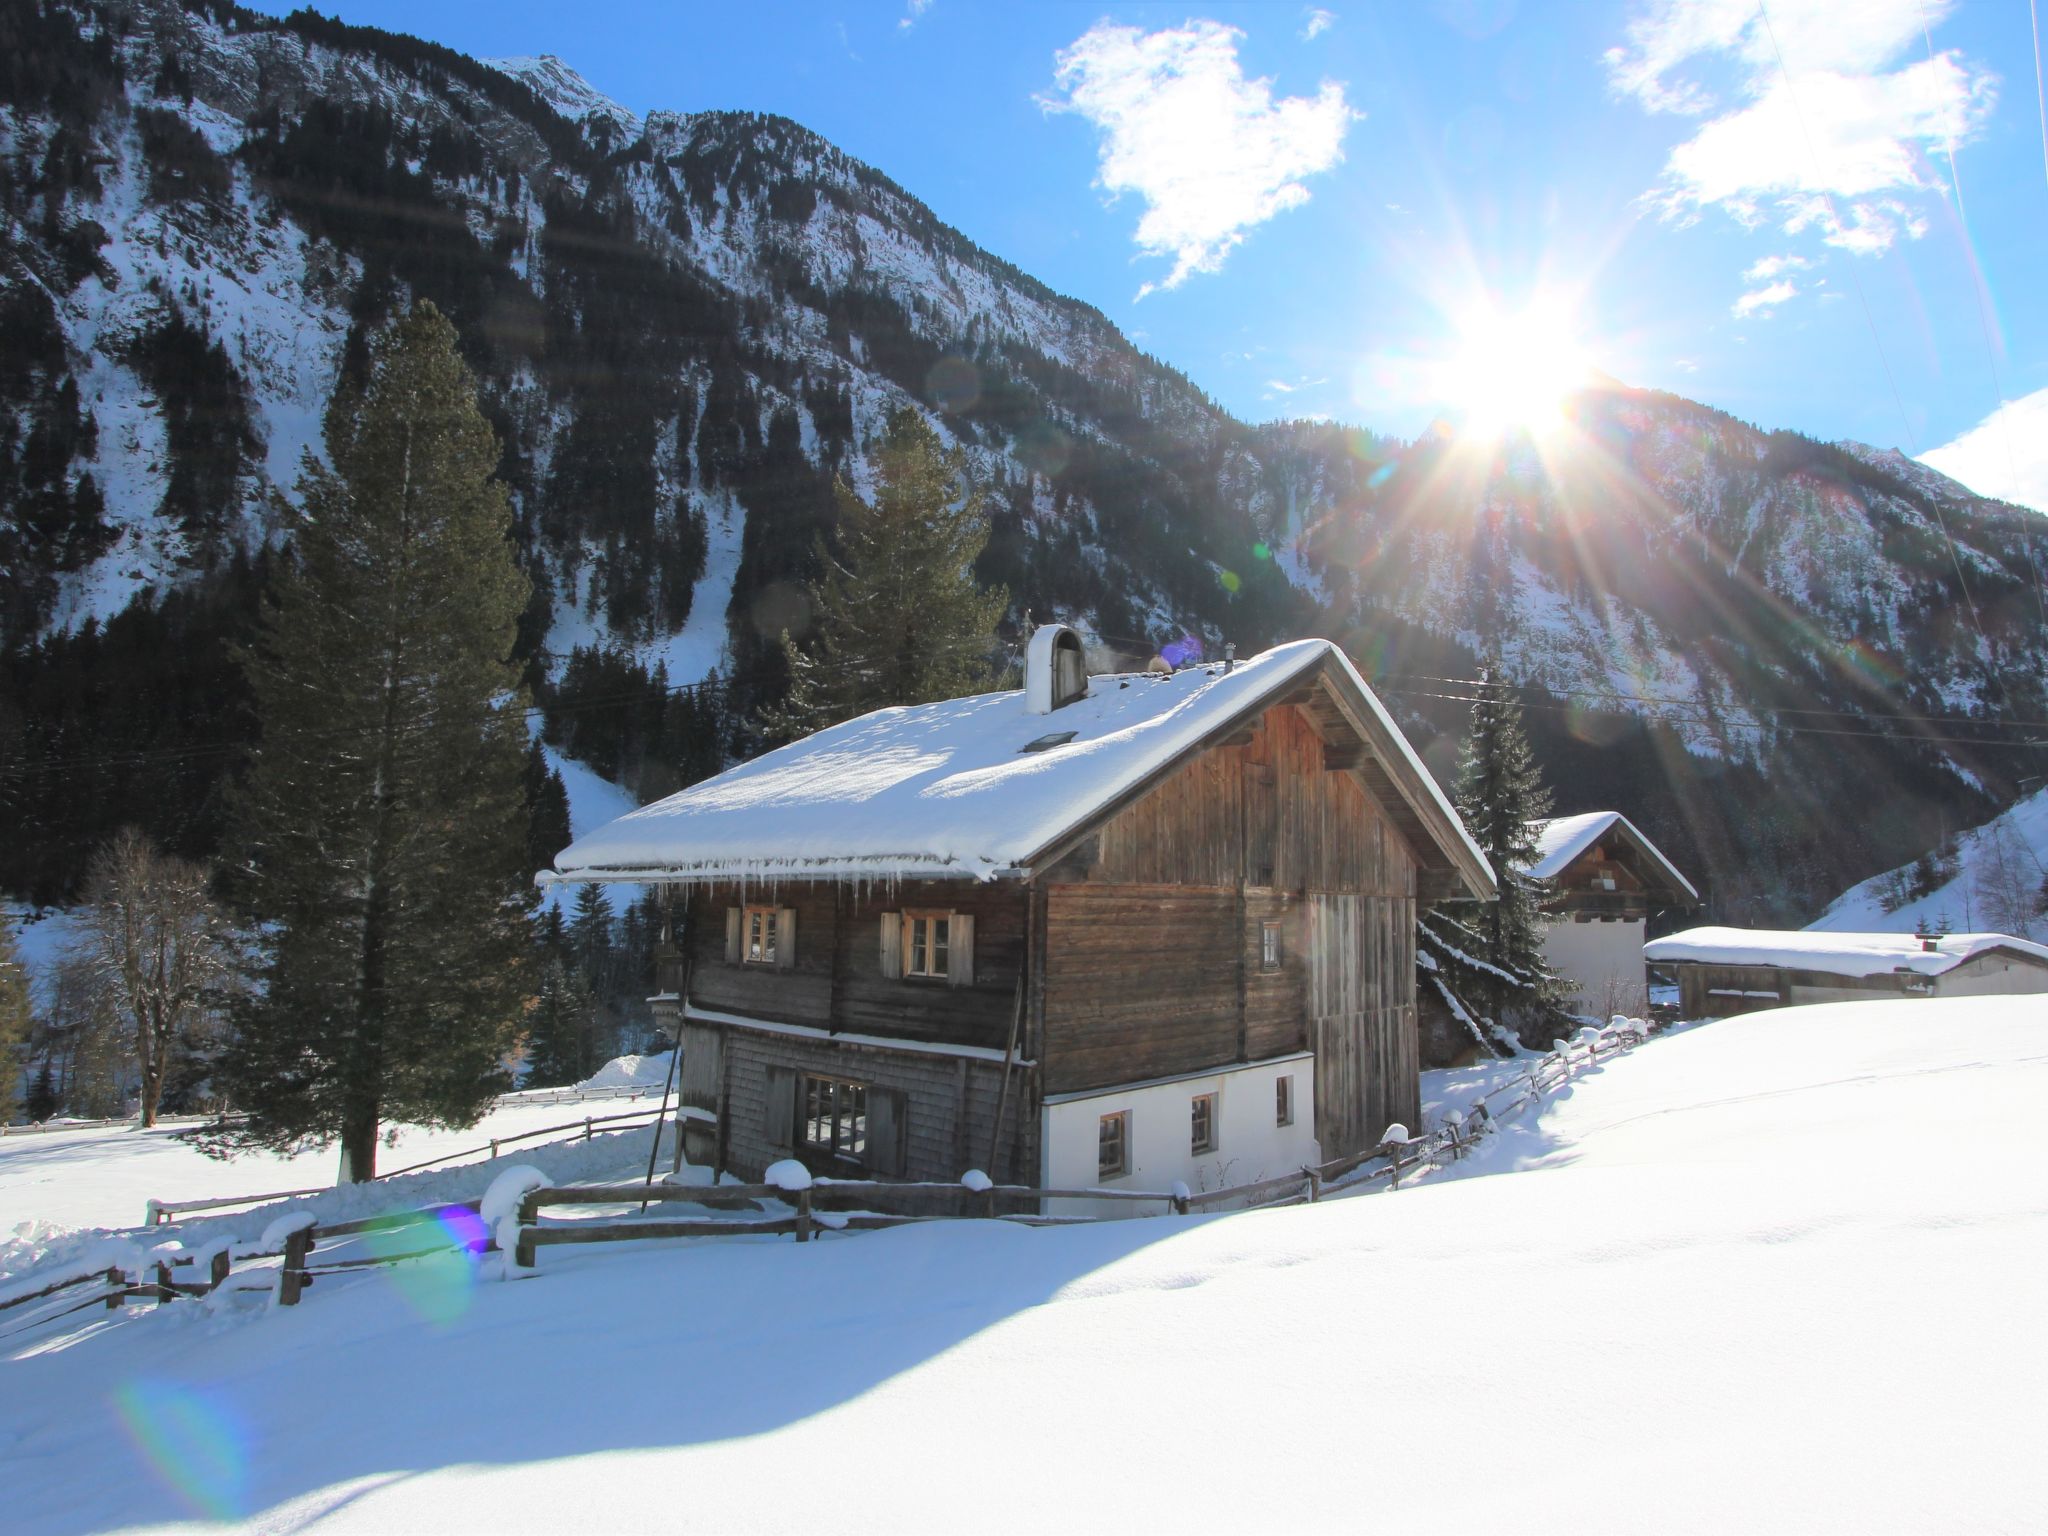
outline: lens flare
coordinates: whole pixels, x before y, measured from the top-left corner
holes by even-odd
[[[465,1208],[441,1210],[432,1223],[400,1223],[374,1228],[361,1236],[372,1257],[402,1261],[375,1270],[422,1320],[439,1327],[463,1317],[473,1300],[478,1274],[478,1256],[488,1243],[488,1234],[478,1214]],[[404,1257],[433,1249],[419,1257]],[[436,1250],[437,1243],[450,1245]]]
[[[154,1473],[201,1515],[214,1520],[234,1519],[246,1511],[250,1462],[246,1435],[231,1410],[197,1390],[168,1382],[140,1379],[123,1384],[112,1395],[117,1419]]]

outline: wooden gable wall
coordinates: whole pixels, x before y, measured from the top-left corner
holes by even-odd
[[[1045,1093],[1056,1093],[1194,1071],[1311,1047],[1318,1051],[1318,1123],[1326,1156],[1369,1145],[1390,1118],[1414,1119],[1416,1098],[1412,943],[1418,863],[1398,829],[1353,769],[1328,767],[1324,740],[1298,706],[1276,704],[1238,739],[1204,753],[1116,815],[1049,872],[1043,895],[1043,980],[1032,1007]],[[1282,960],[1274,973],[1260,969],[1261,923],[1281,923]]]

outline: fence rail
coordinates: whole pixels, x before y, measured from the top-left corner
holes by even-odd
[[[598,1126],[625,1128],[617,1122],[632,1121],[642,1124],[665,1115],[661,1109],[646,1109],[586,1118],[500,1137],[422,1162],[376,1174],[372,1181],[380,1181],[440,1166],[480,1154],[495,1159],[505,1147],[582,1128],[584,1140],[592,1138]],[[180,1216],[207,1211],[223,1210],[325,1193],[324,1187],[182,1201],[146,1200],[144,1227],[160,1226]]]
[[[627,1184],[534,1189],[520,1200],[511,1274],[533,1271],[541,1246],[733,1236],[792,1236],[801,1244],[825,1232],[860,1231],[964,1217],[1046,1226],[1119,1219],[1103,1212],[1050,1212],[1049,1203],[1156,1205],[1142,1215],[1202,1213],[1230,1203],[1244,1210],[1279,1208],[1357,1192],[1383,1181],[1398,1190],[1402,1178],[1465,1156],[1491,1129],[1535,1104],[1583,1070],[1639,1044],[1649,1032],[1640,1022],[1586,1028],[1481,1097],[1418,1137],[1392,1125],[1379,1145],[1350,1156],[1247,1185],[1200,1192],[1038,1188],[1008,1185],[817,1179],[798,1189],[774,1184],[687,1186]],[[129,1300],[154,1300],[160,1307],[233,1287],[271,1291],[279,1305],[295,1305],[320,1276],[404,1263],[463,1250],[478,1254],[495,1251],[494,1233],[443,1219],[456,1210],[479,1214],[479,1201],[450,1203],[323,1225],[310,1221],[285,1235],[282,1252],[233,1253],[226,1247],[213,1251],[202,1279],[195,1255],[164,1255],[132,1274],[118,1265],[66,1274],[35,1290],[0,1301],[1,1339],[93,1306],[117,1308]],[[546,1208],[682,1204],[731,1214],[670,1219],[542,1221]],[[334,1250],[358,1238],[439,1224],[443,1238],[409,1250],[339,1257]],[[234,1269],[278,1259],[274,1272]],[[633,1116],[589,1117],[588,1126]]]

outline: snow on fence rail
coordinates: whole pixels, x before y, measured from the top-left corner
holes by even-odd
[[[1355,1154],[1250,1184],[1195,1193],[1178,1184],[1173,1190],[1057,1189],[992,1185],[976,1174],[958,1184],[812,1179],[794,1164],[769,1169],[770,1182],[760,1185],[535,1187],[519,1201],[512,1272],[533,1270],[542,1246],[741,1235],[791,1235],[801,1244],[821,1231],[860,1231],[947,1218],[999,1219],[1026,1225],[1056,1225],[1115,1218],[1096,1210],[1057,1210],[1053,1204],[1135,1203],[1159,1207],[1139,1215],[1189,1214],[1214,1208],[1267,1209],[1318,1201],[1327,1193],[1358,1193],[1382,1180],[1397,1190],[1403,1178],[1464,1157],[1493,1124],[1520,1113],[1583,1069],[1639,1043],[1648,1034],[1645,1023],[1619,1017],[1605,1029],[1590,1025],[1533,1062],[1527,1071],[1472,1102],[1470,1114],[1453,1110],[1439,1126],[1415,1137],[1401,1124],[1389,1125],[1379,1144]],[[739,1211],[736,1216],[543,1223],[541,1212],[548,1208],[680,1203]],[[767,1202],[784,1202],[791,1214],[768,1215]]]
[[[488,1144],[480,1144],[407,1166],[378,1173],[372,1181],[380,1181],[426,1170],[480,1154],[496,1159],[504,1147],[582,1128],[582,1140],[591,1139],[597,1126],[614,1126],[623,1121],[645,1122],[665,1115],[661,1109],[645,1109],[601,1116],[587,1116],[583,1119],[489,1139]],[[144,1227],[156,1227],[185,1214],[228,1209],[326,1193],[326,1187],[181,1201],[146,1200]]]
[[[513,1217],[498,1228],[513,1246],[507,1277],[533,1273],[540,1246],[676,1238],[787,1235],[805,1243],[823,1232],[866,1230],[963,1216],[1044,1227],[1119,1218],[1107,1214],[1047,1212],[1045,1202],[1152,1204],[1160,1208],[1140,1215],[1187,1215],[1241,1201],[1240,1209],[1272,1209],[1362,1191],[1382,1180],[1398,1190],[1403,1176],[1461,1158],[1498,1123],[1537,1103],[1576,1074],[1641,1043],[1650,1026],[1618,1016],[1606,1029],[1590,1025],[1533,1062],[1527,1069],[1418,1137],[1391,1125],[1379,1145],[1353,1155],[1252,1184],[1199,1192],[1037,1188],[995,1185],[977,1173],[950,1184],[814,1179],[793,1163],[769,1170],[774,1182],[758,1185],[615,1185],[556,1188],[522,1183],[503,1194],[510,1181],[543,1177],[531,1170],[511,1170],[479,1201],[450,1203],[325,1225],[308,1216],[279,1217],[252,1251],[223,1243],[188,1254],[158,1254],[74,1271],[0,1301],[1,1339],[94,1305],[115,1309],[130,1299],[153,1300],[160,1306],[234,1289],[270,1291],[279,1305],[292,1306],[320,1276],[465,1252],[479,1255],[501,1249],[493,1229],[494,1207],[518,1197]],[[540,1222],[546,1207],[684,1203],[734,1214],[683,1219]],[[380,1241],[367,1254],[336,1259],[334,1247],[429,1225],[439,1230],[426,1245],[396,1252]],[[235,1271],[233,1264],[282,1260],[276,1270]],[[875,1211],[876,1204],[925,1205],[925,1210]],[[7,1311],[39,1301],[48,1304],[10,1320]],[[766,1203],[782,1202],[790,1214],[770,1215]],[[190,1266],[195,1278],[182,1280],[174,1271]]]

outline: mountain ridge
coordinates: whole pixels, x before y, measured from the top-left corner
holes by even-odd
[[[871,489],[870,443],[891,408],[913,403],[964,451],[990,499],[992,539],[978,574],[1012,590],[1013,618],[1067,616],[1124,655],[1178,640],[1211,650],[1321,632],[1346,641],[1419,735],[1454,735],[1475,670],[1490,655],[1524,691],[1541,753],[1568,797],[1613,800],[1732,898],[1788,913],[1928,844],[1938,824],[1981,819],[2014,790],[2008,723],[2043,716],[2037,530],[1895,451],[1813,442],[1650,389],[1597,388],[1577,401],[1568,454],[1525,442],[1477,446],[1434,431],[1409,444],[1329,422],[1237,422],[1181,372],[1139,350],[1103,315],[976,245],[891,179],[789,119],[754,113],[628,112],[558,61],[514,60],[516,77],[437,45],[300,13],[279,22],[209,0],[55,0],[12,44],[40,74],[0,72],[5,133],[0,318],[32,363],[0,378],[0,410],[41,453],[6,460],[11,588],[0,592],[0,634],[47,673],[68,638],[189,591],[228,631],[277,529],[271,509],[374,328],[408,298],[432,298],[460,325],[495,428],[537,597],[522,642],[544,700],[579,647],[622,648],[672,686],[718,676],[724,747],[748,751],[746,720],[779,690],[779,631],[804,624],[802,588],[834,526],[833,480]],[[1825,824],[1841,762],[1866,775],[1880,810],[1866,827]],[[1986,722],[1974,746],[1902,722],[1951,715]],[[203,849],[219,814],[187,804],[170,831]]]

